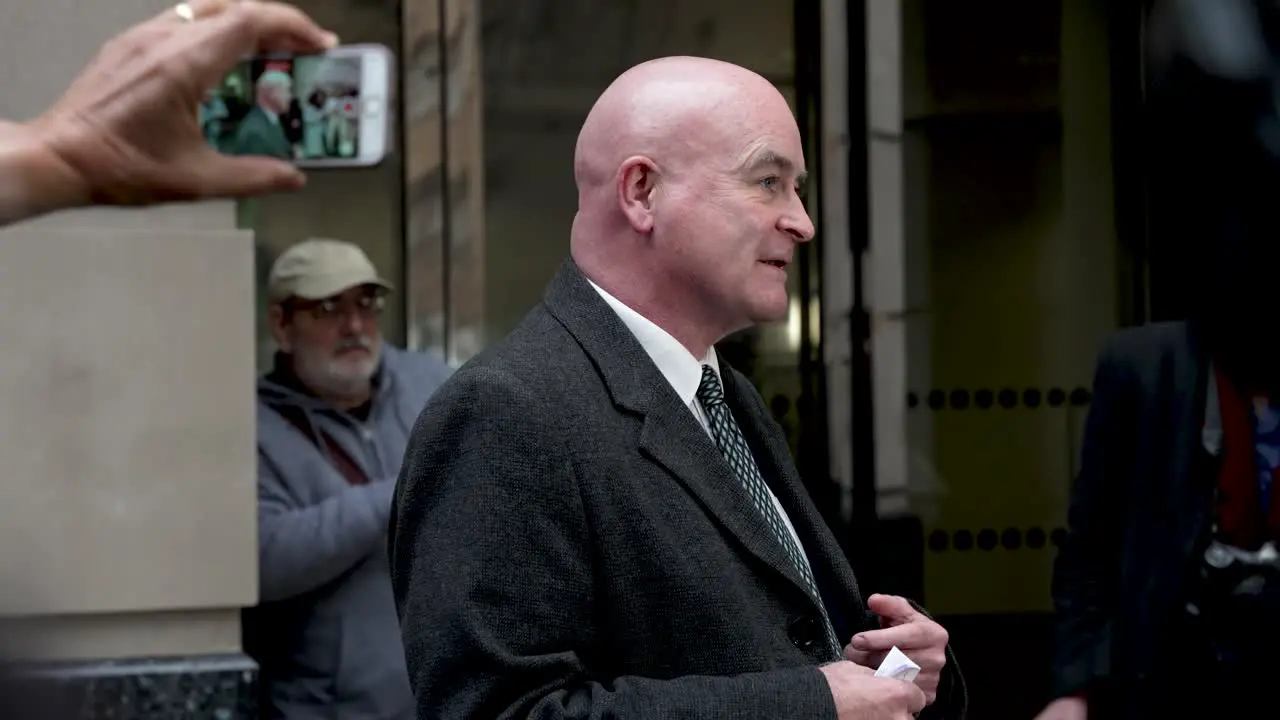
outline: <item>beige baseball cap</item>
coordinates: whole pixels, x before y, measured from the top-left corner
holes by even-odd
[[[359,247],[349,242],[325,238],[312,238],[291,246],[277,258],[270,271],[267,282],[268,295],[272,302],[280,302],[292,297],[308,300],[320,300],[337,295],[353,287],[364,285],[374,285],[393,292],[395,286],[379,276],[373,264]]]

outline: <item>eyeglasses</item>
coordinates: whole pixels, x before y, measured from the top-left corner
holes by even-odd
[[[294,301],[290,306],[294,311],[308,313],[317,320],[323,322],[333,322],[352,313],[356,314],[362,319],[373,319],[382,313],[385,308],[385,297],[379,294],[367,294],[358,297],[354,302],[345,302],[340,298],[328,298],[323,300],[306,302]]]

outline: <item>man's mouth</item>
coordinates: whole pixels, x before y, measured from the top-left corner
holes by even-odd
[[[762,260],[759,262],[773,266],[780,269],[785,269],[788,263],[785,260],[771,259],[769,260]]]

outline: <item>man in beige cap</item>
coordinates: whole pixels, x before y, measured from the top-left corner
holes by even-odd
[[[246,646],[260,664],[267,715],[294,720],[340,717],[410,720],[414,715],[384,547],[393,491],[410,431],[430,395],[451,373],[443,361],[386,344],[379,329],[379,316],[392,287],[357,246],[337,240],[311,239],[289,248],[275,262],[268,277],[269,325],[278,348],[272,369],[258,384],[260,605],[246,614]]]

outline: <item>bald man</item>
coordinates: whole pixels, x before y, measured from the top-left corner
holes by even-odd
[[[902,720],[923,709],[926,717],[962,718],[966,704],[963,682],[948,660],[946,631],[901,597],[863,596],[838,545],[804,491],[780,430],[749,381],[718,358],[713,345],[731,332],[787,315],[786,266],[814,229],[798,195],[805,171],[799,131],[784,99],[765,79],[734,65],[695,58],[667,58],[632,67],[603,92],[581,129],[573,164],[580,202],[571,232],[571,254],[539,304],[503,342],[467,365],[440,389],[416,423],[399,480],[389,539],[394,587],[419,718],[527,718],[552,719],[725,718]],[[923,668],[915,681],[873,677],[874,668],[895,645]]]
[[[293,82],[290,75],[280,70],[269,70],[261,74],[255,84],[255,105],[244,115],[226,150],[227,154],[265,156],[288,160],[294,158],[294,150],[281,125],[283,115],[288,111],[293,99]]]

